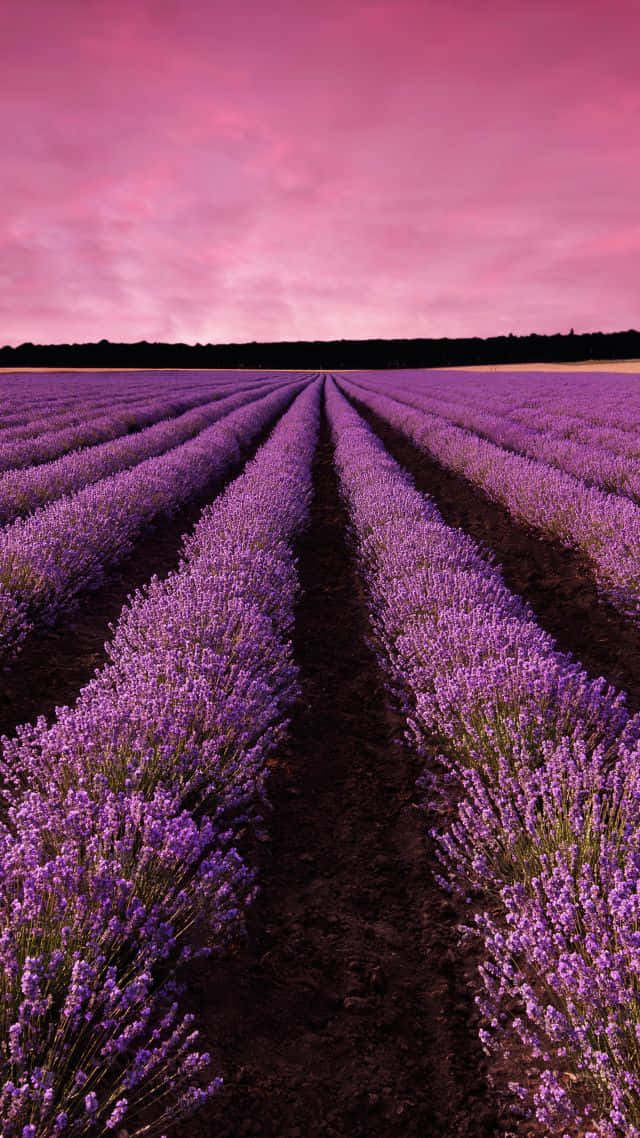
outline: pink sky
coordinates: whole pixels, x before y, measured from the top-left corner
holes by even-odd
[[[470,335],[640,327],[640,9],[636,0],[270,0],[2,0],[0,10],[1,80],[0,343],[139,338],[209,342],[313,338]]]

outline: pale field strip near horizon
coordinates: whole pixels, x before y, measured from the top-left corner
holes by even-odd
[[[409,371],[485,371],[489,372],[500,371],[516,372],[539,371],[559,372],[600,371],[640,374],[640,359],[628,360],[591,360],[572,363],[563,362],[553,363],[548,362],[519,364],[479,365],[456,365],[434,368],[403,368],[398,370]],[[241,368],[125,368],[121,367],[91,368],[58,367],[56,368],[0,368],[0,374],[18,374],[23,373],[46,374],[94,373],[107,372],[199,372],[204,373],[262,371],[266,373],[276,372],[280,374],[313,374],[327,370],[336,370],[339,374],[377,369],[358,368],[352,369],[343,368],[335,369],[315,368],[263,369]]]
[[[543,362],[539,363],[515,364],[453,366],[442,369],[402,369],[407,370],[488,371],[520,371],[525,372],[529,371],[572,372],[583,371],[633,373],[640,373],[640,359],[628,360],[591,360],[573,363],[561,362],[555,363]]]

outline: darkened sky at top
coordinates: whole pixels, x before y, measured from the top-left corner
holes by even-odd
[[[477,334],[640,327],[640,68],[638,62],[640,7],[632,0],[262,0],[3,0],[0,10],[1,99],[0,342],[147,338],[191,341]]]

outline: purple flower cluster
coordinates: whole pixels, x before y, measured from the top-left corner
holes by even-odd
[[[69,606],[80,591],[99,585],[107,568],[126,556],[133,548],[140,533],[159,516],[170,514],[215,478],[220,478],[246,447],[291,401],[297,386],[286,385],[255,401],[246,403],[191,440],[159,456],[144,460],[131,470],[115,474],[53,503],[0,531],[0,659],[16,651],[33,625],[54,621],[60,611]]]
[[[247,379],[230,383],[225,373],[169,372],[150,373],[138,372],[102,372],[94,373],[47,374],[44,378],[44,394],[38,394],[33,388],[34,375],[21,374],[19,378],[20,394],[18,398],[7,397],[9,375],[0,375],[0,438],[4,441],[12,430],[25,432],[24,436],[82,422],[87,422],[100,411],[130,408],[161,399],[183,401],[200,394],[211,399],[218,393],[240,388],[246,382],[256,384],[262,377],[260,373],[247,373]]]
[[[509,421],[527,426],[538,432],[554,438],[572,440],[617,455],[634,459],[640,458],[640,443],[637,439],[637,432],[640,421],[640,409],[634,405],[635,387],[624,387],[624,405],[616,414],[615,405],[608,411],[609,402],[607,398],[609,393],[601,378],[596,390],[589,390],[589,405],[583,408],[576,404],[575,393],[569,398],[548,397],[532,399],[529,394],[523,406],[522,400],[505,402],[504,396],[496,399],[491,391],[486,406]],[[473,402],[477,405],[478,399],[477,394]]]
[[[544,463],[513,453],[427,412],[411,408],[396,399],[340,379],[342,388],[407,435],[446,467],[474,482],[491,498],[500,503],[517,519],[580,551],[590,560],[597,582],[615,605],[635,616],[640,616],[640,508],[626,498],[606,493]]]
[[[180,570],[136,593],[124,609],[110,648],[110,661],[81,692],[75,707],[59,709],[55,721],[22,727],[14,740],[4,740],[0,766],[4,821],[0,826],[0,1124],[4,1138],[33,1138],[126,1132],[158,1135],[169,1121],[188,1113],[217,1088],[219,1079],[199,1090],[208,1057],[199,1053],[191,1017],[179,1013],[179,969],[196,955],[220,950],[241,932],[243,911],[255,889],[253,874],[238,850],[242,835],[262,826],[266,759],[283,733],[298,681],[289,639],[298,587],[291,542],[306,524],[311,493],[311,463],[317,437],[321,383],[307,385],[245,470],[204,514],[185,546]]]
[[[426,774],[422,784],[441,811],[438,833],[442,884],[469,902],[469,928],[479,940],[483,956],[483,1039],[487,1047],[512,1054],[524,1077],[513,1090],[530,1104],[547,1133],[639,1138],[640,1125],[640,720],[627,713],[623,697],[600,680],[592,680],[537,626],[529,608],[506,588],[500,575],[468,536],[445,525],[432,502],[423,497],[332,383],[327,396],[339,475],[364,573],[377,645],[392,688],[404,703],[410,739],[420,748],[443,748],[438,774]]]
[[[118,371],[100,370],[95,372],[5,372],[0,375],[0,427],[9,419],[25,422],[30,418],[50,416],[80,408],[85,404],[102,405],[135,401],[144,398],[180,396],[201,390],[204,394],[223,388],[236,388],[244,382],[254,383],[265,377],[272,379],[282,377],[282,373],[245,372],[240,377],[236,371],[182,370],[178,371],[164,370]]]
[[[132,467],[146,459],[163,453],[190,439],[236,408],[283,385],[281,381],[270,385],[264,382],[255,388],[244,387],[241,392],[220,398],[168,420],[164,419],[157,423],[132,435],[126,435],[99,445],[73,451],[54,461],[24,469],[12,470],[0,475],[0,524],[7,524],[19,516],[33,511],[47,503],[69,494],[110,475]]]

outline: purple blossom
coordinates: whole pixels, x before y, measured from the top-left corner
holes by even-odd
[[[91,1116],[97,1112],[99,1103],[98,1098],[95,1092],[91,1092],[85,1096],[84,1101],[85,1109]]]

